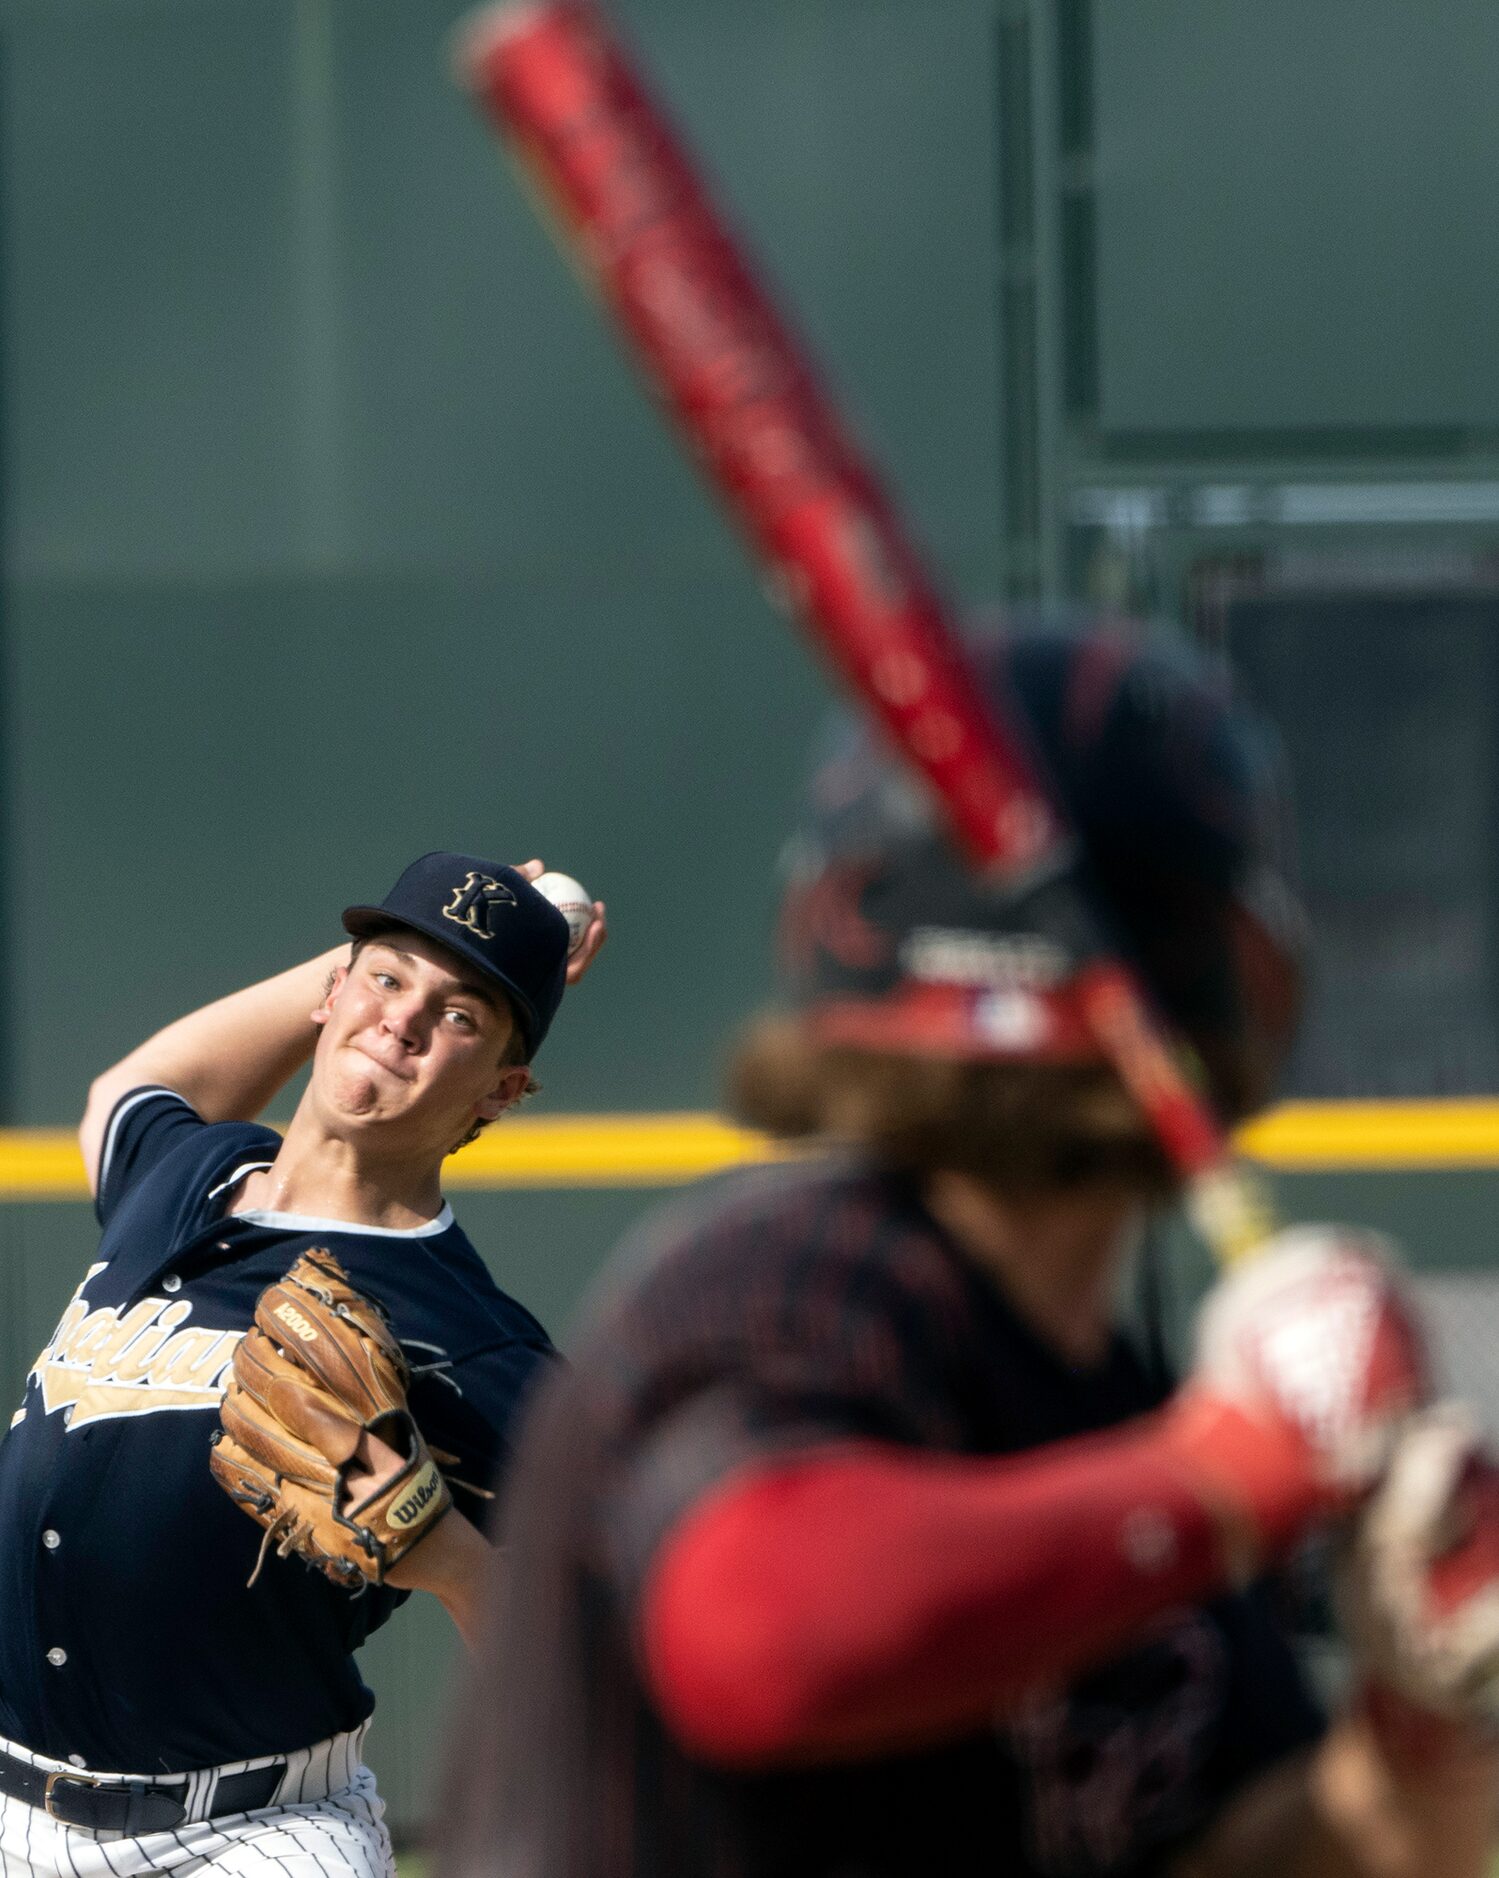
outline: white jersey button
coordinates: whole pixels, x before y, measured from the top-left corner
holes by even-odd
[[[53,1646],[46,1652],[48,1663],[55,1667],[62,1667],[67,1661],[67,1651],[59,1646]]]
[[[61,1542],[60,1534],[54,1529],[46,1529],[42,1535],[42,1543],[49,1550],[56,1550]]]
[[[175,1293],[180,1290],[182,1281],[179,1275],[172,1273],[165,1276],[162,1282],[162,1289],[169,1294]]]

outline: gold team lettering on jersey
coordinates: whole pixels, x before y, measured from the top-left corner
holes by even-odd
[[[150,1296],[131,1306],[91,1306],[80,1296],[74,1297],[30,1374],[39,1383],[45,1413],[66,1410],[70,1430],[103,1419],[171,1410],[217,1408],[234,1348],[243,1333],[185,1325],[193,1306],[186,1300]]]

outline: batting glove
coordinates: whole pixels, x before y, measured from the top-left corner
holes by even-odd
[[[1499,1468],[1483,1448],[1473,1416],[1462,1404],[1444,1403],[1415,1417],[1400,1436],[1381,1485],[1359,1514],[1342,1549],[1337,1576],[1338,1603],[1357,1668],[1383,1693],[1376,1707],[1388,1712],[1390,1693],[1421,1710],[1454,1721],[1499,1724]]]
[[[1353,1509],[1380,1481],[1401,1428],[1430,1394],[1425,1341],[1386,1242],[1374,1235],[1331,1226],[1294,1228],[1270,1238],[1254,1261],[1227,1277],[1209,1295],[1199,1317],[1194,1368],[1164,1419],[1165,1440],[1219,1517],[1234,1572],[1246,1578],[1283,1552],[1313,1524]]]

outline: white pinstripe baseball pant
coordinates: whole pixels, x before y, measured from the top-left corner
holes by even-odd
[[[394,1858],[373,1776],[361,1761],[364,1727],[286,1756],[287,1769],[271,1805],[139,1836],[89,1830],[56,1821],[42,1809],[0,1794],[0,1878],[136,1878],[145,1873],[168,1872],[186,1878],[199,1871],[221,1878],[395,1878]],[[191,1814],[210,1804],[216,1777],[268,1765],[264,1758],[188,1775],[185,1802]],[[0,1749],[45,1770],[79,1772],[0,1738]]]

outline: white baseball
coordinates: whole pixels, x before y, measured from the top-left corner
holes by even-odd
[[[551,901],[565,917],[569,930],[569,956],[579,949],[594,917],[592,902],[586,890],[579,881],[561,872],[549,871],[538,877],[533,883],[534,887]]]

